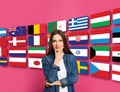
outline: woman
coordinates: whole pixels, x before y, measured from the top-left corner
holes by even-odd
[[[66,38],[63,32],[59,30],[56,30],[52,32],[50,37],[49,50],[47,54],[47,56],[43,57],[42,62],[43,69],[44,73],[46,79],[44,92],[75,92],[74,89],[74,83],[76,83],[78,79],[78,74],[76,61],[75,57],[70,50],[68,46]]]

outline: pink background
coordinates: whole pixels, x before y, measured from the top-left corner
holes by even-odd
[[[116,8],[120,8],[120,0],[2,0],[0,3],[0,27],[6,27],[8,28],[13,26],[24,25],[28,26],[26,25],[37,23],[46,23],[59,20],[67,19],[80,16],[88,15],[88,16],[94,13],[97,13],[103,11],[109,10],[111,11]],[[0,65],[0,92],[41,92],[43,91],[44,83],[44,78],[43,73],[41,69],[32,69],[28,68],[12,67],[9,66],[5,67],[1,67]],[[77,83],[75,85],[76,92],[120,92],[120,83],[118,82],[112,81],[111,78],[108,80],[93,77],[89,74],[87,75],[79,75],[79,79]]]

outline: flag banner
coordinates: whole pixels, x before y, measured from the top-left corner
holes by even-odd
[[[26,57],[27,54],[25,53],[27,52],[26,49],[28,48],[24,47],[10,47],[9,50],[9,56],[14,57]]]
[[[0,57],[7,57],[7,53],[8,55],[7,51],[8,53],[7,48],[7,47],[0,47]]]
[[[28,36],[28,45],[31,46],[46,46],[47,41],[46,40],[46,36],[42,35],[35,35],[33,36]]]
[[[48,24],[48,32],[50,33],[54,31],[55,30],[60,30],[64,32],[66,31],[66,20],[60,20],[62,21],[50,22]]]
[[[120,82],[120,65],[112,64],[112,80]]]
[[[8,65],[7,61],[8,63],[7,58],[8,57],[0,57],[0,66],[7,66]]]
[[[87,75],[88,73],[88,62],[84,62],[84,61],[77,60],[78,72],[80,74],[82,74]]]
[[[81,30],[89,28],[88,27],[88,16],[81,16],[83,17],[72,18],[68,20],[68,30]]]
[[[79,44],[88,44],[88,31],[72,31],[74,32],[70,32],[68,38],[69,44],[74,44],[72,45]]]
[[[110,31],[112,30],[108,29],[94,29],[96,30],[91,30],[90,35],[90,43],[93,44],[106,44],[110,43]]]
[[[22,36],[26,35],[26,27],[24,26],[16,26],[18,27],[13,27],[9,28],[9,36]]]
[[[28,47],[28,56],[31,57],[42,57],[46,55],[46,48],[44,47]]]
[[[9,46],[26,46],[27,42],[26,40],[26,36],[22,36],[12,37],[13,36],[9,37]]]
[[[114,24],[120,24],[120,8],[116,8],[118,9],[114,9],[113,12],[113,16],[112,19],[113,17],[112,22]]]
[[[28,58],[28,67],[33,68],[40,68],[41,70],[42,66],[42,61],[41,63],[42,58]]]
[[[112,43],[120,43],[120,27],[116,27],[112,29]]]
[[[90,62],[90,75],[92,75],[92,76],[101,78],[106,79],[110,79],[110,65],[108,64],[102,63]]]
[[[7,28],[0,28],[0,37],[2,37],[6,36],[6,32],[7,34],[6,29]]]
[[[112,61],[116,62],[120,62],[120,46],[113,46],[112,49]]]
[[[34,34],[45,34],[46,32],[46,25],[44,24],[34,24],[32,25],[28,25],[28,33],[29,35]]]
[[[97,61],[95,60],[100,61],[110,61],[110,47],[108,46],[91,46],[90,49],[90,59],[94,61]]]
[[[111,25],[110,24],[110,11],[106,11],[104,12],[93,14],[90,16],[90,27],[93,28],[102,27]]]
[[[70,49],[75,56],[76,58],[82,60],[80,59],[84,60],[87,60],[88,58],[88,47],[84,46],[81,46],[77,47],[71,46]]]
[[[22,67],[26,67],[27,65],[26,61],[26,57],[9,57],[9,65],[11,66]]]
[[[7,37],[1,37],[0,40],[0,46],[2,47],[7,46]]]

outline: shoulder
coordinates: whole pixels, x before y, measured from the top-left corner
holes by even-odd
[[[64,58],[65,58],[70,61],[72,62],[77,60],[76,59],[74,55],[73,54],[69,54],[65,53]]]
[[[76,57],[72,54],[65,53],[65,57],[74,58]]]
[[[47,62],[51,61],[54,57],[54,56],[50,54],[51,55],[47,55],[42,58],[42,62]]]

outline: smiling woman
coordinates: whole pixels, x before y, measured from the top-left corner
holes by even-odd
[[[74,83],[76,83],[78,79],[78,76],[77,65],[75,57],[70,50],[67,43],[66,38],[63,32],[59,30],[56,30],[51,33],[49,48],[49,50],[47,56],[43,57],[42,62],[44,74],[46,79],[44,92],[74,92]]]

